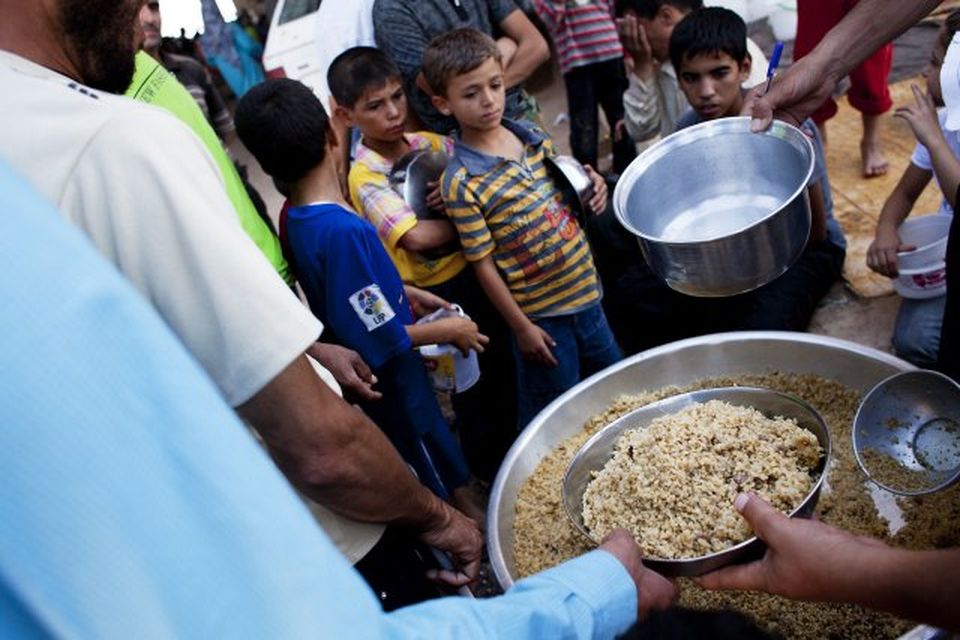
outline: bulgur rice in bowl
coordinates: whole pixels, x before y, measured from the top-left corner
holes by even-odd
[[[767,389],[748,387],[724,387],[681,394],[638,408],[602,428],[582,446],[569,465],[562,484],[564,509],[576,529],[596,543],[614,528],[622,527],[630,531],[641,546],[646,564],[669,576],[695,576],[756,553],[761,546],[731,503],[739,492],[755,492],[789,515],[809,516],[816,504],[831,447],[828,428],[815,410],[799,398]]]

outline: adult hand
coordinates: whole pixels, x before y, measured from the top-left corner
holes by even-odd
[[[910,126],[917,140],[927,148],[931,147],[934,141],[944,138],[940,127],[935,105],[930,95],[922,90],[915,84],[911,84],[911,89],[914,95],[915,103],[896,108],[894,116],[905,120]]]
[[[584,165],[584,168],[591,180],[594,192],[588,204],[591,211],[596,215],[603,213],[606,207],[608,195],[608,188],[605,179],[589,165]]]
[[[414,314],[418,317],[423,317],[439,309],[452,309],[453,305],[439,296],[411,285],[404,285],[404,290]]]
[[[367,364],[357,352],[338,345],[316,342],[308,348],[307,353],[318,361],[331,373],[347,394],[360,400],[369,401],[379,400],[383,395],[372,387],[377,383],[377,379]]]
[[[419,538],[424,543],[449,554],[456,570],[441,569],[428,571],[428,577],[432,580],[457,587],[464,586],[475,580],[479,573],[483,546],[483,536],[476,522],[445,503],[441,503],[442,512],[437,524],[421,532]]]
[[[606,536],[600,544],[599,548],[613,555],[625,568],[630,575],[637,587],[638,595],[638,615],[642,619],[652,610],[666,609],[671,606],[677,597],[678,591],[674,583],[651,570],[646,568],[642,563],[641,550],[629,532],[623,529],[615,529]]]
[[[557,344],[548,333],[533,322],[527,322],[526,326],[516,336],[518,347],[522,357],[527,361],[537,363],[551,367],[555,367],[558,363],[552,352],[552,348]]]
[[[831,96],[839,79],[825,73],[823,66],[811,55],[796,62],[773,82],[770,91],[764,95],[765,83],[753,88],[746,97],[741,114],[753,117],[751,128],[754,132],[765,131],[770,125],[774,117],[796,126],[808,117]]]
[[[910,251],[917,247],[910,245],[902,245],[896,227],[880,223],[877,228],[874,241],[869,246],[866,257],[867,266],[872,270],[882,275],[892,278],[898,276],[897,252]]]
[[[842,602],[851,601],[859,590],[857,570],[871,560],[863,558],[864,550],[887,546],[877,540],[853,535],[815,520],[788,517],[754,494],[740,494],[734,505],[751,526],[755,534],[768,545],[763,559],[746,564],[730,566],[695,579],[702,587],[713,590],[736,590],[759,591],[801,600]]]
[[[644,79],[652,77],[654,69],[654,60],[651,47],[644,28],[634,15],[628,15],[616,20],[617,29],[622,45],[629,55],[633,63],[633,73]]]

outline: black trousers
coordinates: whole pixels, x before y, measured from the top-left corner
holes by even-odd
[[[474,275],[472,267],[467,266],[460,274],[445,282],[426,289],[453,303],[459,304],[490,340],[484,352],[478,356],[480,379],[470,390],[452,395],[453,408],[456,415],[455,424],[469,468],[476,477],[485,482],[492,482],[506,453],[517,435],[518,413],[516,371],[512,352],[510,331],[503,319],[491,303]]]
[[[599,117],[598,107],[602,108],[611,128],[624,117],[623,94],[627,87],[623,58],[619,58],[574,68],[563,76],[566,86],[570,124],[570,143],[574,157],[582,163],[597,168],[598,154]],[[628,135],[624,135],[618,142],[613,135],[614,173],[621,173],[636,156],[635,145]]]
[[[670,288],[645,262],[636,240],[614,220],[605,215],[594,218],[588,225],[588,234],[596,257],[596,262],[604,288],[604,307],[615,335],[626,355],[681,339],[725,331],[754,330],[805,331],[818,303],[841,274],[845,250],[826,241],[808,247],[793,266],[777,279],[751,292],[725,298],[702,298],[685,295]]]

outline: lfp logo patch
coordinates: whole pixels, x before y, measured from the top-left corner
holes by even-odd
[[[385,324],[395,317],[394,311],[382,293],[378,285],[370,284],[350,296],[349,301],[354,310],[369,332]]]

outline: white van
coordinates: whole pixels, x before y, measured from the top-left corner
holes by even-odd
[[[309,87],[318,95],[325,106],[329,105],[329,91],[325,77],[330,63],[340,53],[350,47],[360,45],[374,46],[372,11],[374,0],[279,0],[274,11],[263,57],[263,64],[267,77],[286,77],[300,81]]]

